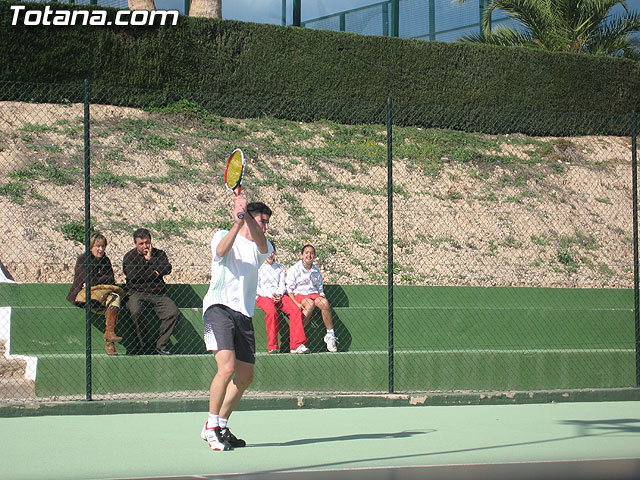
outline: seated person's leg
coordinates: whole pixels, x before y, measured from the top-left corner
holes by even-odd
[[[267,352],[276,352],[279,350],[278,337],[278,312],[272,299],[268,297],[257,297],[256,305],[265,312],[265,320],[268,345]],[[300,311],[296,305],[296,309],[300,312]]]
[[[333,329],[333,324],[331,310],[330,305],[328,301],[325,297],[317,297],[314,302],[315,304],[321,311],[323,321],[327,330]]]
[[[155,312],[161,321],[159,329],[159,335],[156,344],[156,349],[160,351],[166,351],[166,347],[168,346],[172,332],[180,316],[180,312],[174,301],[168,295],[161,295],[153,298]]]
[[[301,302],[302,306],[303,322],[305,326],[309,321],[312,313],[315,307],[315,305],[314,300],[313,300],[309,298],[306,298]]]
[[[301,345],[307,345],[307,339],[304,331],[303,320],[303,316],[301,311],[288,295],[282,296],[281,305],[281,310],[288,316],[290,325],[290,349],[293,350],[297,349]]]
[[[106,324],[104,336],[105,341],[118,342],[122,341],[122,337],[116,335],[115,331],[120,305],[120,295],[115,292],[110,292],[105,297],[103,302],[106,308],[105,315],[105,320]]]
[[[129,297],[126,305],[130,313],[131,318],[134,324],[139,345],[144,347],[144,341],[141,329],[140,322],[143,306],[143,304],[140,293],[131,293]]]

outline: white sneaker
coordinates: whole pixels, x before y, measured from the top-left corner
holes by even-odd
[[[337,346],[338,340],[335,336],[336,335],[326,334],[324,338],[324,342],[325,342],[327,346],[327,350],[330,352],[337,352],[338,350]]]
[[[310,349],[305,346],[304,344],[300,344],[296,349],[292,349],[291,348],[290,353],[297,354],[306,354],[310,353]]]
[[[219,427],[213,428],[207,428],[206,422],[201,433],[201,438],[207,442],[211,449],[218,451],[227,451],[232,449],[232,447],[223,437],[221,429]]]

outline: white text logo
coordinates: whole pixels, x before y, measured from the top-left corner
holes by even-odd
[[[120,10],[116,13],[115,20],[108,20],[106,10],[53,10],[47,4],[43,10],[27,10],[24,5],[13,5],[9,8],[13,10],[12,25],[37,26],[74,26],[78,25],[101,26],[116,25],[120,26],[177,25],[179,14],[178,10],[155,10],[151,11],[143,10]]]

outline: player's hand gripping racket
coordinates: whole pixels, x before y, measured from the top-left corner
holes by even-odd
[[[225,175],[224,175],[226,187],[236,195],[240,195],[241,191],[241,185],[245,164],[245,157],[241,149],[235,149],[231,154],[228,160],[225,171]],[[244,218],[244,213],[240,211],[237,215],[238,218]]]

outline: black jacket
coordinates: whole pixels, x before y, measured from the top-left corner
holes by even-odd
[[[126,281],[124,289],[128,293],[141,292],[145,293],[160,294],[166,293],[166,286],[162,276],[171,273],[172,267],[165,252],[159,249],[153,248],[151,258],[147,261],[142,254],[139,253],[135,247],[124,255],[123,262],[123,271],[126,277]]]

